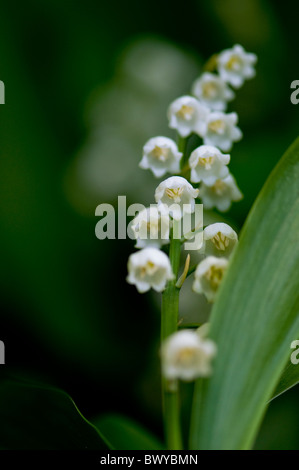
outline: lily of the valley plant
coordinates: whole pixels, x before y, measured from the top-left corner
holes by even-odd
[[[171,175],[159,183],[153,196],[155,204],[139,213],[131,223],[138,251],[129,256],[127,281],[135,286],[140,294],[152,289],[162,293],[161,326],[161,353],[162,388],[165,434],[168,449],[183,449],[183,440],[181,435],[180,414],[179,381],[192,381],[200,377],[205,379],[213,373],[213,359],[217,353],[217,345],[209,337],[208,323],[196,329],[179,329],[179,298],[182,285],[189,275],[194,275],[193,290],[195,294],[205,296],[208,302],[214,302],[220,285],[228,267],[231,254],[238,241],[237,233],[226,223],[220,222],[206,226],[202,232],[202,240],[197,249],[202,258],[197,266],[190,266],[190,254],[183,254],[185,239],[176,237],[175,232],[185,215],[194,213],[196,204],[201,203],[206,210],[215,209],[225,213],[233,202],[239,201],[243,196],[234,177],[229,170],[232,145],[243,137],[238,124],[238,117],[236,112],[226,112],[228,104],[234,99],[235,93],[232,88],[240,88],[246,79],[254,77],[255,54],[247,53],[241,46],[237,45],[231,49],[223,51],[208,62],[201,76],[196,79],[189,95],[179,97],[170,104],[167,113],[170,128],[177,132],[177,142],[165,136],[151,137],[144,145],[142,158],[139,165],[142,169],[151,170],[156,179]],[[201,140],[201,144],[190,151],[190,138],[193,133]],[[180,273],[180,258],[184,259],[184,267]],[[212,62],[214,69],[209,69]],[[197,228],[193,227],[195,236]]]

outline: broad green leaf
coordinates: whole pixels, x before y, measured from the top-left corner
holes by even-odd
[[[285,392],[299,383],[299,365],[291,364],[293,363],[289,362],[288,363],[281,377],[272,397],[272,399],[277,398],[277,397]]]
[[[218,345],[218,354],[214,364],[214,372],[211,379],[197,384],[195,391],[191,440],[191,447],[195,449],[246,449],[251,448],[268,402],[289,359],[291,342],[298,337],[299,329],[299,246],[298,242],[299,226],[299,138],[287,151],[270,176],[253,207],[242,231],[239,243],[213,309],[211,320],[211,336]]]
[[[144,428],[132,420],[123,416],[115,415],[105,415],[93,421],[96,427],[101,430],[115,449],[120,450],[160,450],[164,449],[163,445],[157,438]]]
[[[7,450],[73,450],[87,449],[104,450],[109,448],[107,442],[96,428],[83,417],[72,400],[67,394],[60,390],[8,380],[0,382],[0,447]]]

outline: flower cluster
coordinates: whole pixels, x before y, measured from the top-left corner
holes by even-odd
[[[255,54],[248,53],[239,44],[215,56],[207,64],[213,63],[214,70],[205,70],[192,86],[192,95],[181,96],[170,104],[167,115],[170,128],[176,130],[179,144],[167,137],[160,136],[149,139],[143,147],[143,155],[139,165],[142,169],[150,169],[157,178],[163,177],[167,172],[173,175],[162,181],[157,187],[154,195],[155,204],[137,214],[131,225],[138,251],[129,257],[128,266],[128,282],[135,285],[139,292],[145,292],[152,288],[159,293],[171,284],[174,289],[180,289],[186,277],[194,271],[193,291],[204,295],[208,302],[214,302],[219,288],[228,266],[230,257],[239,238],[236,233],[227,223],[215,223],[205,227],[202,232],[202,241],[197,251],[204,257],[197,267],[189,270],[190,256],[188,255],[183,273],[178,279],[177,264],[161,248],[174,240],[175,229],[185,216],[195,213],[196,201],[199,197],[206,210],[215,208],[221,212],[227,211],[233,201],[238,201],[243,197],[234,177],[230,172],[228,167],[231,158],[229,153],[233,144],[242,138],[242,131],[237,127],[238,117],[235,112],[226,113],[227,104],[236,96],[230,87],[239,88],[248,79],[255,75],[254,65],[257,59]],[[182,330],[174,332],[165,339],[161,346],[162,372],[166,380],[173,381],[179,379],[189,381],[201,376],[208,376],[211,372],[211,361],[216,353],[216,346],[206,335],[206,328],[197,330]],[[202,139],[202,143],[190,153],[186,152],[188,140],[191,133]],[[182,246],[185,239],[181,239]]]

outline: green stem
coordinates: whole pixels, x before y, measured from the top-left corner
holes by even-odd
[[[178,133],[177,135],[177,140],[178,150],[183,153],[183,159],[185,155],[186,146],[187,142],[187,138],[181,137]]]
[[[186,152],[187,142],[187,138],[184,138],[179,135],[178,136],[177,142],[178,148],[178,150],[183,153],[183,155],[181,159],[180,166],[181,170],[186,167],[187,161]]]
[[[190,174],[190,167],[188,163],[187,164],[186,163],[182,169],[181,168],[180,176],[185,177],[187,179],[189,178]]]
[[[199,378],[196,382],[194,387],[193,394],[193,399],[191,415],[191,419],[189,437],[189,450],[197,450],[197,440],[196,440],[202,414],[202,402],[204,382],[204,378]]]
[[[208,72],[212,72],[216,70],[217,69],[218,61],[218,54],[215,54],[211,56],[204,65],[203,67],[203,71]]]
[[[181,240],[172,238],[170,244],[170,251],[169,255],[171,264],[175,279],[168,282],[167,286],[162,295],[161,330],[161,341],[163,341],[178,329],[179,297],[180,290],[175,285],[177,280],[179,267],[181,247]],[[183,449],[182,442],[180,420],[180,406],[177,386],[174,390],[166,379],[162,378],[162,391],[163,409],[165,433],[167,446],[168,450],[179,450]]]

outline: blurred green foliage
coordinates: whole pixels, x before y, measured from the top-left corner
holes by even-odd
[[[59,390],[35,384],[6,380],[1,383],[0,392],[0,436],[1,448],[8,450],[77,450],[81,449],[98,450],[106,450],[111,447],[94,426],[85,419],[67,394]]]
[[[242,202],[234,205],[229,217],[234,224],[240,227],[265,179],[281,155],[298,133],[299,109],[290,103],[290,83],[299,76],[297,56],[296,15],[283,2],[262,0],[187,0],[179,9],[157,0],[123,3],[105,3],[92,0],[68,2],[30,0],[3,4],[0,19],[1,76],[6,88],[6,104],[0,107],[0,201],[1,299],[0,338],[6,343],[7,369],[17,370],[21,375],[33,374],[45,377],[71,393],[83,411],[90,415],[113,410],[133,417],[161,435],[158,344],[159,330],[159,306],[154,295],[139,296],[125,283],[127,257],[134,247],[131,241],[100,241],[95,238],[95,206],[103,202],[115,202],[119,192],[128,192],[130,202],[151,202],[148,198],[156,184],[152,177],[137,169],[142,143],[156,133],[168,133],[165,113],[168,102],[179,94],[187,92],[203,61],[213,53],[239,42],[259,57],[257,77],[245,85],[230,108],[238,111],[244,139],[233,148],[231,168],[245,196]],[[272,403],[256,445],[260,448],[298,448],[299,442],[295,431],[294,416],[298,416],[297,388]],[[90,142],[96,155],[92,172],[101,176],[92,187],[84,176]],[[146,43],[148,52],[141,61]],[[121,387],[122,401],[118,398]]]
[[[113,415],[104,415],[93,420],[94,424],[105,436],[116,450],[161,450],[165,449],[162,443],[157,440],[157,439],[141,426],[126,417],[112,414]]]

